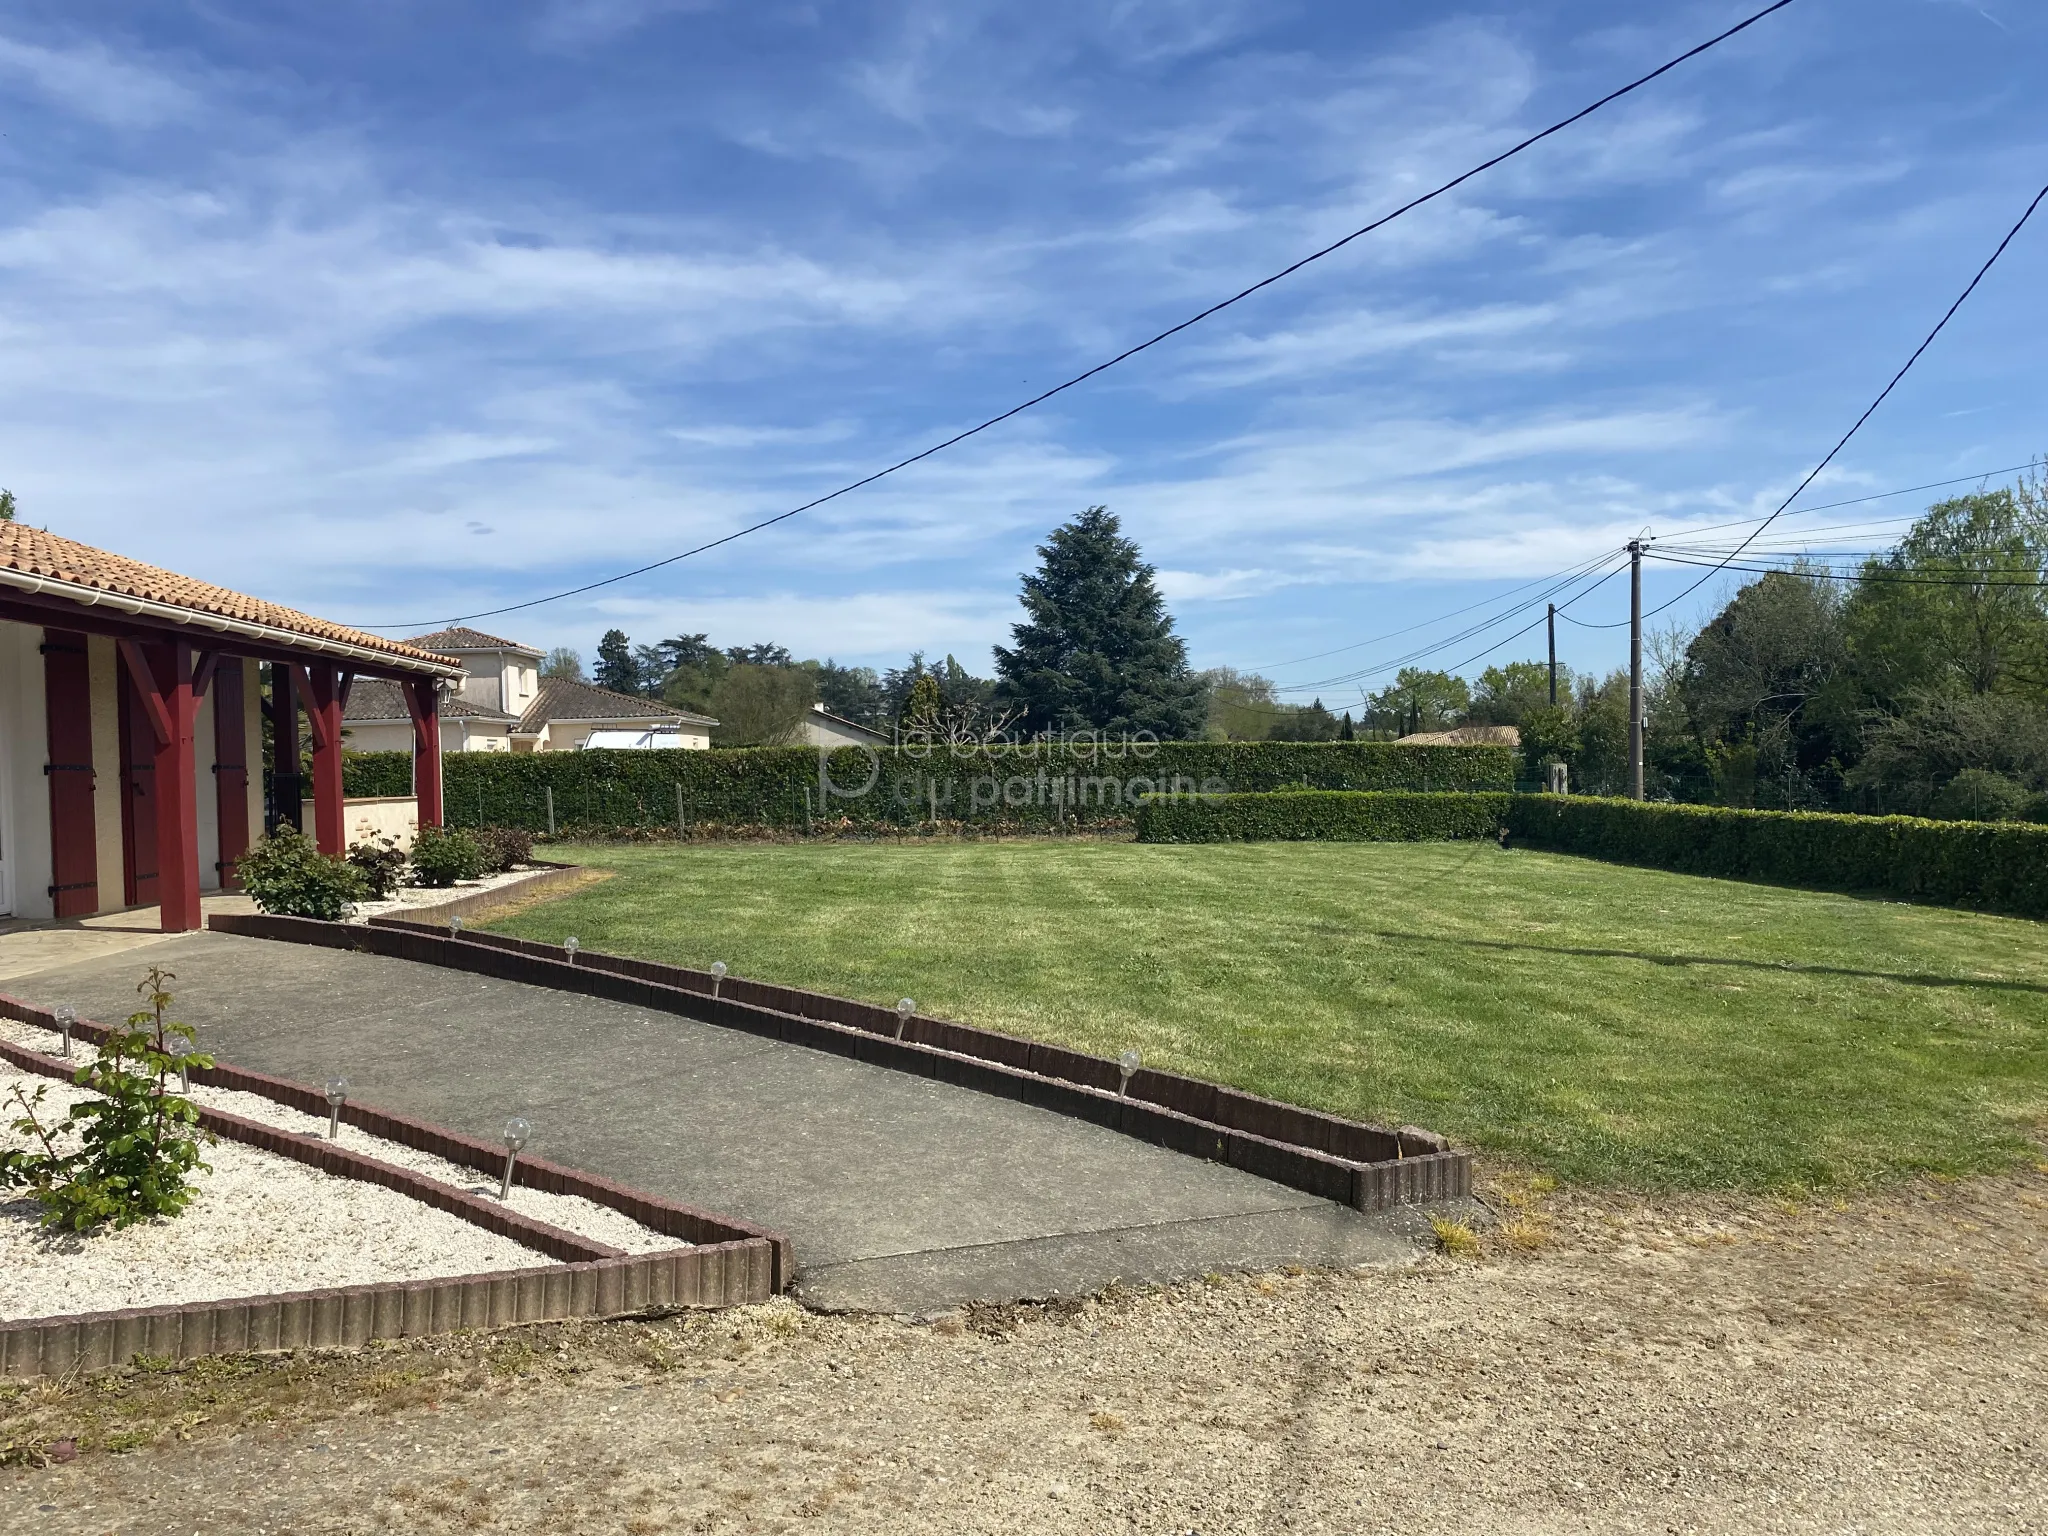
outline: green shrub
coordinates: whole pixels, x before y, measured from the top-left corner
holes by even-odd
[[[367,899],[383,900],[393,895],[401,882],[408,863],[408,856],[390,836],[351,844],[346,857],[348,863],[362,879]]]
[[[2048,916],[2048,827],[2021,822],[1979,823],[1644,803],[1602,797],[1513,796],[1508,809],[1508,824],[1515,840],[1554,851],[1684,872],[1813,888],[1879,892],[2029,916]]]
[[[1970,767],[1961,771],[1937,793],[1929,812],[1933,818],[1947,820],[2000,821],[2019,819],[2030,798],[2025,786],[2005,774]]]
[[[149,1006],[128,1018],[129,1030],[112,1032],[72,1080],[96,1096],[76,1102],[62,1119],[45,1125],[37,1112],[46,1091],[39,1085],[31,1095],[17,1085],[12,1096],[20,1114],[11,1127],[34,1145],[0,1152],[0,1187],[27,1186],[43,1208],[42,1225],[84,1232],[109,1223],[118,1229],[155,1216],[176,1216],[196,1195],[189,1175],[210,1166],[200,1161],[196,1107],[168,1091],[170,1075],[213,1065],[212,1057],[194,1050],[192,1029],[163,1018],[172,997],[163,987],[173,976],[153,967],[138,990],[147,993]]]
[[[1494,746],[1406,747],[1384,742],[1277,743],[1174,742],[1101,748],[1082,743],[953,751],[945,746],[890,748],[877,752],[873,787],[863,796],[844,795],[870,778],[870,759],[858,749],[841,749],[829,760],[832,791],[820,797],[818,752],[810,748],[447,754],[444,760],[444,817],[453,826],[549,828],[548,791],[553,790],[554,824],[562,830],[673,832],[680,818],[696,826],[802,829],[811,825],[910,826],[929,821],[1020,829],[1130,825],[1138,796],[1161,791],[1266,792],[1288,784],[1316,790],[1506,792],[1514,785],[1519,759],[1514,749]],[[410,783],[409,753],[360,754],[343,765],[348,794]]]
[[[484,869],[483,853],[475,837],[467,831],[430,826],[419,827],[411,853],[415,884],[430,887],[448,887],[459,881],[479,879]]]
[[[262,913],[334,920],[345,918],[351,906],[369,894],[362,874],[343,858],[321,853],[313,841],[289,826],[282,826],[243,855],[236,865],[240,879]]]
[[[413,792],[413,754],[408,751],[363,752],[343,749],[343,774],[344,796],[350,798],[381,798],[410,796]],[[453,761],[453,754],[446,760]]]
[[[531,860],[533,835],[521,829],[494,826],[478,829],[472,834],[479,847],[484,870],[491,873],[502,873]]]
[[[1289,787],[1275,792],[1201,797],[1156,797],[1142,804],[1135,818],[1139,842],[1207,842],[1244,840],[1419,841],[1492,838],[1499,836],[1506,822],[1510,795],[1501,793],[1426,793],[1318,791]]]

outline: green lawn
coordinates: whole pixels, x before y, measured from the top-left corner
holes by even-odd
[[[878,845],[575,846],[551,851],[619,877],[497,924],[511,933],[701,966],[723,958],[736,973],[889,1003],[908,993],[928,1012],[1109,1054],[1136,1044],[1149,1062],[1368,1120],[1415,1123],[1588,1185],[1810,1189],[1862,1185],[1920,1170],[1957,1174],[1996,1169],[2039,1154],[2028,1138],[2048,1124],[2048,925],[1641,870],[1482,844],[1284,844],[1157,846],[1077,840]]]

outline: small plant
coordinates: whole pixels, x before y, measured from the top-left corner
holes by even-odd
[[[411,855],[414,883],[429,887],[448,887],[459,881],[481,878],[484,866],[483,854],[476,839],[468,831],[423,825],[417,833]]]
[[[500,873],[530,861],[533,843],[533,835],[523,829],[504,827],[486,827],[476,831],[473,835],[479,847],[485,872]]]
[[[310,839],[289,826],[281,826],[240,858],[236,866],[243,884],[262,912],[334,921],[344,918],[355,902],[365,899],[367,888],[361,872],[345,859],[321,853]]]
[[[213,1066],[213,1057],[194,1050],[191,1027],[164,1019],[173,996],[165,988],[175,975],[153,966],[137,989],[147,995],[148,1006],[129,1017],[127,1031],[113,1031],[72,1081],[96,1095],[74,1104],[63,1118],[46,1126],[37,1112],[45,1089],[27,1095],[18,1085],[11,1096],[22,1114],[11,1126],[35,1145],[0,1152],[0,1187],[28,1186],[43,1209],[42,1225],[84,1232],[109,1224],[118,1229],[155,1216],[173,1216],[185,1209],[196,1193],[189,1175],[210,1167],[200,1160],[196,1107],[166,1090],[171,1075]],[[59,1140],[73,1138],[77,1146],[61,1151]]]
[[[401,883],[409,858],[392,837],[387,835],[371,840],[359,841],[349,847],[345,862],[361,877],[367,899],[384,900],[392,896]]]
[[[1431,1226],[1438,1251],[1452,1258],[1470,1257],[1477,1254],[1479,1247],[1478,1239],[1471,1227],[1464,1222],[1440,1216],[1431,1216]]]

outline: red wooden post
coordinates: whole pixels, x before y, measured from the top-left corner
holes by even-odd
[[[154,738],[153,774],[156,805],[157,891],[161,930],[167,932],[191,931],[202,927],[195,749],[199,691],[195,686],[195,656],[190,642],[181,639],[141,645],[133,641],[121,641]]]
[[[419,826],[443,825],[443,800],[440,723],[438,713],[439,690],[435,679],[410,679],[401,685],[415,732],[415,757],[413,779]]]
[[[315,803],[315,844],[322,853],[340,855],[346,852],[346,838],[342,760],[342,703],[345,688],[337,668],[329,662],[298,668],[298,680],[304,695],[313,738],[313,796]]]

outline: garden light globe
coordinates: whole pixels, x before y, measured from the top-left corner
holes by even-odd
[[[915,1014],[916,1005],[913,999],[906,997],[900,999],[896,1005],[897,1026],[896,1035],[901,1039],[909,1020]]]
[[[1141,1056],[1136,1048],[1128,1048],[1119,1055],[1118,1062],[1120,1075],[1119,1096],[1127,1096],[1129,1083],[1141,1065]]]
[[[327,1079],[324,1085],[325,1096],[330,1106],[330,1120],[328,1134],[330,1140],[338,1139],[339,1115],[350,1089],[349,1080],[344,1076],[335,1076]]]
[[[515,1153],[523,1149],[530,1137],[532,1130],[531,1124],[525,1117],[515,1116],[506,1122],[503,1132],[503,1142],[509,1150]]]
[[[464,918],[458,914],[450,917],[449,922],[451,934],[456,935],[461,934],[464,928]]]
[[[53,1010],[53,1017],[62,1036],[62,1056],[66,1059],[70,1059],[73,1053],[72,1044],[72,1030],[77,1020],[77,1011],[74,1005],[66,1003],[57,1005]]]
[[[563,947],[568,961],[573,964],[580,947],[578,937],[570,936],[564,940]]]

